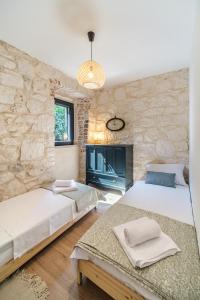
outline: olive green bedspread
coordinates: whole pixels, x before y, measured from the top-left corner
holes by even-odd
[[[78,242],[76,246],[80,247],[94,256],[111,264],[131,278],[133,278],[141,285],[158,296],[162,299],[173,300],[196,300],[200,299],[200,263],[197,244],[195,228],[193,226],[153,213],[121,204],[115,204],[86,232]],[[142,217],[147,216],[155,220],[160,224],[162,231],[169,235],[181,249],[181,252],[160,261],[150,266],[143,269],[134,268],[119,243],[112,230],[114,226],[124,223],[128,221]]]

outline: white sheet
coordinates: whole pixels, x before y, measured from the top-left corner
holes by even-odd
[[[9,259],[10,261],[10,255],[12,258],[13,252],[12,241],[12,237],[2,228],[0,226],[0,266],[1,266],[7,262]]]
[[[138,208],[151,211],[168,217],[179,221],[185,223],[192,225],[194,224],[189,190],[189,186],[182,186],[178,185],[174,188],[167,187],[149,184],[147,184],[143,181],[137,181],[132,188],[130,188],[127,192],[118,202],[121,203]]]
[[[65,224],[72,220],[78,220],[90,211],[95,206],[90,206],[77,214],[75,201],[62,195],[55,195],[50,191],[43,189],[39,189],[23,194],[0,203],[0,267],[12,259],[18,257],[52,234]]]
[[[56,195],[49,191],[42,189],[39,189],[32,191],[0,203],[0,226],[13,238],[13,257],[15,258],[19,257],[41,241],[49,236],[66,223],[73,219],[72,206],[72,200],[60,195]]]
[[[126,205],[154,212],[168,217],[185,223],[193,225],[194,224],[193,219],[189,189],[187,186],[177,186],[176,189],[174,188],[165,187],[147,184],[143,181],[137,181],[132,188],[129,189],[128,192],[117,202]],[[156,300],[160,299],[158,296],[150,292],[144,288],[138,283],[128,276],[121,272],[112,265],[93,256],[80,248],[76,247],[71,256],[72,258],[89,260],[93,262],[104,270],[109,273],[132,289],[136,291],[144,297],[149,300]]]
[[[121,272],[112,265],[107,262],[104,261],[97,258],[85,251],[77,247],[76,247],[72,253],[71,258],[74,259],[80,259],[92,261],[95,265],[99,266],[99,267],[113,276],[121,282],[122,282],[130,288],[134,290],[144,297],[145,299],[150,300],[160,300],[160,298],[149,291],[147,290],[138,283],[131,278],[129,277],[125,274]]]

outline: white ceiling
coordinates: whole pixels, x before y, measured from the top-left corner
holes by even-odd
[[[81,63],[89,58],[89,44],[86,34],[88,30],[94,30],[96,34],[94,45],[94,59],[103,65],[107,79],[106,86],[117,84],[148,76],[182,68],[189,65],[195,10],[197,0],[0,0],[0,39],[4,40],[45,62],[58,68],[74,79],[78,68]]]

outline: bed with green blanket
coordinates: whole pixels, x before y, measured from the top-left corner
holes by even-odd
[[[134,207],[134,196],[141,197],[141,201],[145,202],[145,192],[146,186],[142,186],[140,195],[138,195],[138,191],[130,193],[130,197],[132,200],[132,205],[127,205],[127,196],[118,203],[114,205],[101,217],[97,221],[82,237],[78,242],[72,255],[72,258],[90,260],[124,283],[124,284],[140,293],[146,299],[155,300],[159,299],[172,300],[196,300],[200,299],[200,263],[196,236],[195,227],[191,224],[185,223],[167,216],[156,213],[152,211]],[[112,228],[116,226],[141,217],[147,216],[157,221],[161,227],[162,231],[171,237],[182,251],[175,255],[164,259],[148,267],[141,269],[133,267],[113,232]],[[165,188],[162,193],[168,192],[167,197],[171,197],[181,191],[172,191]],[[168,200],[163,197],[161,201],[161,205],[170,205],[163,202]],[[158,197],[159,193],[157,195],[155,187],[154,197]],[[181,198],[183,202],[182,207],[184,207],[184,197]]]

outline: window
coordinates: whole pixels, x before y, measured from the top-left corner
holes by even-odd
[[[57,99],[55,99],[55,144],[56,146],[63,145],[69,145],[73,144],[74,136],[74,106],[72,103],[64,101]]]

